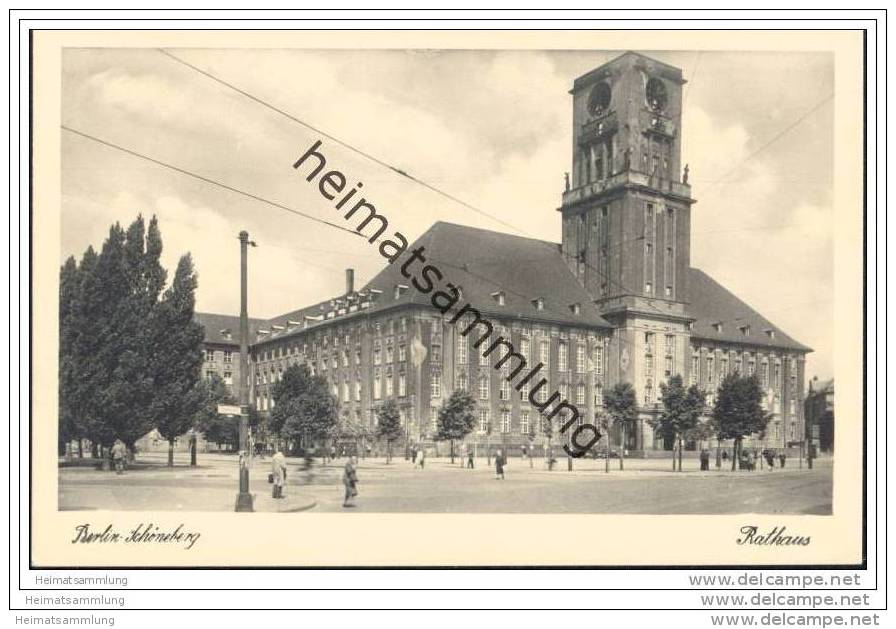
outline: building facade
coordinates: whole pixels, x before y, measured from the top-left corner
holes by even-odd
[[[809,388],[805,401],[805,418],[809,439],[818,451],[832,454],[834,450],[834,380],[820,381],[815,377],[809,384]]]
[[[542,440],[542,415],[535,406],[554,390],[580,410],[584,421],[593,421],[602,409],[603,391],[618,382],[631,382],[637,393],[640,417],[622,445],[631,452],[669,447],[654,435],[650,424],[660,411],[660,385],[676,374],[706,391],[708,408],[722,379],[730,372],[758,374],[772,418],[762,444],[784,448],[802,441],[804,360],[809,348],[795,341],[707,275],[690,266],[690,217],[694,201],[681,158],[682,71],[635,53],[627,53],[575,80],[573,87],[573,167],[560,201],[561,244],[438,222],[407,249],[425,249],[428,260],[443,261],[455,287],[530,364],[541,361],[547,386],[534,393],[508,381],[506,370],[492,368],[498,355],[483,356],[475,335],[433,306],[396,265],[388,266],[358,291],[349,272],[344,292],[330,300],[252,325],[250,377],[252,403],[263,413],[272,409],[271,388],[288,366],[300,361],[328,379],[340,405],[341,419],[373,426],[377,407],[390,397],[398,402],[409,441],[429,441],[434,435],[438,407],[454,389],[468,389],[477,400],[477,425],[471,441],[512,446],[528,442],[530,433]],[[206,369],[239,378],[232,337],[222,338],[223,329],[238,330],[237,319],[208,314],[199,317],[222,317],[206,328],[210,361]]]

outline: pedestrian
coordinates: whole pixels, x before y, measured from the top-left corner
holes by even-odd
[[[727,450],[724,450],[722,453],[722,460],[727,462],[728,458],[728,454]]]
[[[502,450],[498,449],[495,455],[496,477],[494,478],[504,480],[504,467],[505,461]]]
[[[703,448],[700,453],[700,462],[701,468],[700,466],[701,471],[709,471],[709,461],[710,457],[707,449]]]
[[[335,444],[331,446],[330,453],[330,457],[331,461],[336,459],[337,451]]]
[[[273,486],[272,489],[272,497],[275,499],[280,499],[284,497],[283,492],[283,488],[286,478],[286,459],[280,448],[277,448],[275,453],[271,460],[271,473]]]
[[[774,463],[775,455],[774,451],[770,449],[763,450],[764,457],[768,465],[769,469],[774,469]]]
[[[785,452],[781,451],[778,456],[780,465],[782,469],[785,467],[786,460],[786,456]]]
[[[127,449],[123,442],[119,439],[116,439],[111,450],[111,453],[116,474],[120,475],[123,474],[124,466],[127,455]]]
[[[474,469],[474,453],[472,448],[468,444],[467,449],[467,469]]]
[[[416,463],[417,451],[416,446],[411,446],[410,449],[410,456],[411,460],[414,464],[415,468],[416,467]]]
[[[417,465],[417,463],[422,471],[424,469],[425,459],[425,451],[422,447],[417,454],[417,462],[414,464]]]
[[[527,458],[528,453],[527,446],[525,445],[523,445],[521,449],[522,451],[522,458],[525,459]]]
[[[358,480],[357,477],[356,467],[352,456],[349,456],[344,468],[343,479],[342,478],[345,488],[345,495],[343,505],[343,507],[355,506],[349,502],[355,497],[358,493],[356,488]]]

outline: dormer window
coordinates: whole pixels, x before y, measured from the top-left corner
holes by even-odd
[[[750,326],[748,325],[744,325],[739,328],[743,336],[749,336],[750,334]]]
[[[230,329],[229,328],[225,328],[220,330],[220,334],[221,334],[223,338],[228,340],[232,339],[232,333]]]
[[[535,299],[531,302],[535,308],[535,309],[540,311],[545,309],[544,308],[544,299],[540,297]]]
[[[394,299],[399,299],[409,288],[407,285],[401,284],[396,284],[394,288]]]
[[[574,315],[580,315],[581,313],[581,304],[579,303],[574,303],[569,305],[569,307],[571,311]]]
[[[775,339],[775,330],[770,328],[765,330],[766,335],[771,339]]]
[[[721,322],[717,322],[712,324],[713,329],[718,333],[722,333],[723,329],[723,323]]]
[[[506,295],[504,291],[497,291],[493,293],[492,292],[491,296],[497,303],[500,306],[504,306],[506,302]]]
[[[374,289],[369,289],[370,297],[370,301],[373,302],[377,301],[377,300],[382,293],[383,292],[382,290]]]

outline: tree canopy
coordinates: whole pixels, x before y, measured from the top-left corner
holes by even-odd
[[[475,418],[474,411],[476,407],[476,401],[468,391],[456,390],[443,403],[438,411],[437,432],[436,439],[453,441],[462,439],[471,432],[474,426]]]
[[[200,379],[202,330],[193,320],[196,280],[189,257],[182,259],[178,276],[163,298],[167,274],[160,262],[162,238],[155,216],[147,226],[140,214],[125,230],[117,223],[111,226],[99,253],[89,246],[78,264],[70,257],[60,269],[60,298],[59,415],[61,440],[86,438],[108,447],[118,438],[131,445],[155,426],[169,435],[181,426],[186,430],[195,411],[191,392]]]
[[[664,437],[680,439],[691,438],[700,425],[700,416],[704,408],[705,394],[695,385],[685,388],[681,375],[674,375],[666,382],[660,384],[662,398],[663,410],[657,419],[651,422],[655,430]]]
[[[271,412],[269,428],[282,438],[297,443],[306,443],[310,440],[319,440],[333,433],[337,424],[338,404],[330,389],[326,379],[319,375],[312,375],[306,364],[291,365],[284,371],[281,379],[272,388],[273,408]]]

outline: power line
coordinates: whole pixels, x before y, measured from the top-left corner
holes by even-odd
[[[428,189],[483,216],[491,219],[507,227],[523,233],[518,227],[495,216],[457,197],[410,174],[405,170],[397,167],[361,149],[322,130],[278,107],[205,70],[186,61],[164,49],[158,48],[159,52],[187,67],[269,109],[312,131],[321,135],[379,165],[389,169],[395,173]]]
[[[704,192],[710,189],[719,183],[723,183],[725,178],[737,171],[741,166],[756,156],[797,126],[834,97],[834,92],[830,94],[817,103],[794,121],[776,134],[742,160],[734,167],[727,172],[722,176],[712,181],[704,188]]]
[[[102,145],[147,161],[187,176],[219,187],[305,218],[351,234],[355,236],[364,236],[358,232],[278,203],[218,181],[157,159],[131,149],[119,145],[65,125],[60,125],[62,129]]]

